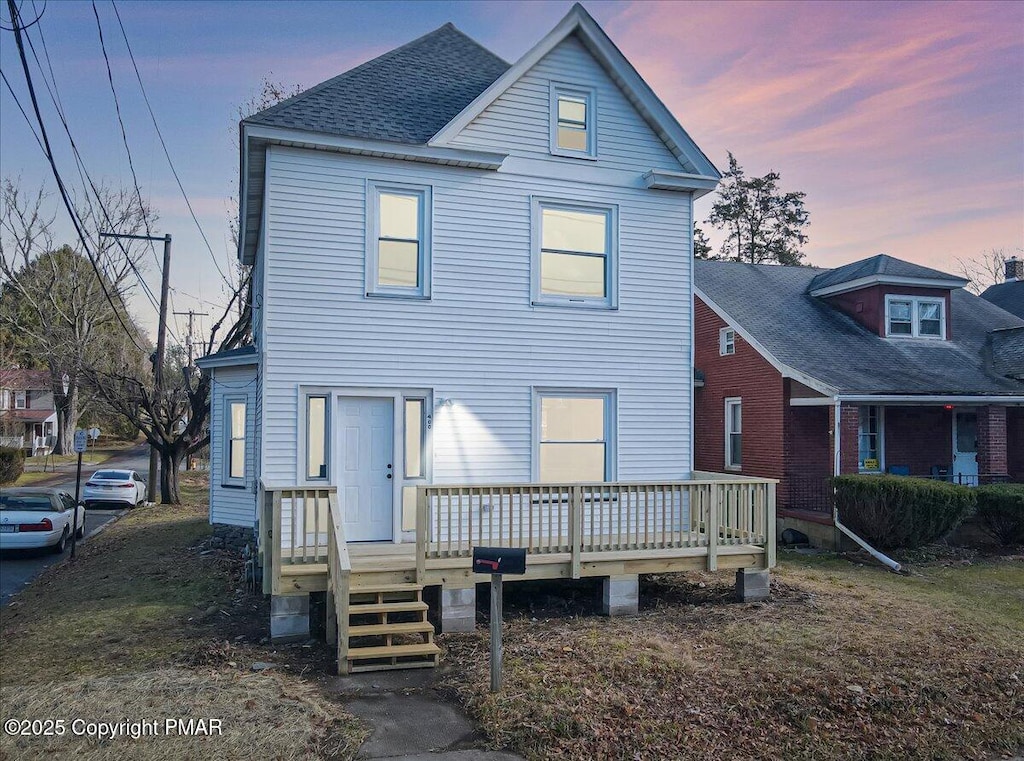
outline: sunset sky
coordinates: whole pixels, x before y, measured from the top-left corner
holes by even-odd
[[[1007,2],[918,3],[594,2],[585,5],[711,159],[722,169],[730,150],[749,173],[781,172],[783,189],[804,191],[811,216],[807,261],[831,267],[881,252],[942,269],[956,270],[956,257],[972,257],[995,247],[1013,252],[1024,246],[1024,4]],[[272,3],[120,2],[118,6],[170,153],[222,268],[233,258],[228,235],[229,198],[237,191],[237,107],[253,95],[263,77],[308,87],[450,21],[508,61],[515,61],[569,10],[567,2]],[[40,55],[44,36],[61,98],[89,172],[118,184],[130,178],[90,3],[50,1],[40,22],[29,31]],[[180,196],[153,131],[110,2],[96,0],[141,190],[160,214],[159,231],[174,235],[174,308],[212,307],[223,298],[220,278]],[[0,172],[30,188],[49,178],[44,158],[5,86],[0,91]],[[77,182],[66,139],[33,60],[33,74],[64,175]],[[0,66],[27,110],[29,103],[12,33],[1,31]],[[155,324],[154,308],[138,299],[134,310],[145,325]],[[44,4],[28,0],[21,8],[27,22]],[[698,222],[711,208],[708,197],[697,204]],[[148,279],[158,279],[152,259]]]

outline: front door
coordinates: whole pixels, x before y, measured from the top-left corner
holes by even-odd
[[[385,541],[393,539],[393,498],[394,472],[393,399],[342,397],[340,401],[339,468],[340,477],[339,492],[344,514],[347,541]]]
[[[977,443],[977,413],[972,411],[958,411],[954,413],[953,426],[953,479],[956,482],[975,486],[978,482]]]

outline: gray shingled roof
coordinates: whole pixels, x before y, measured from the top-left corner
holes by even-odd
[[[981,294],[982,298],[1019,317],[1024,318],[1024,281],[1011,281],[1001,283],[991,286]]]
[[[871,276],[885,276],[907,278],[919,278],[933,280],[947,280],[958,284],[963,282],[963,278],[892,257],[885,254],[878,255],[833,269],[821,271],[810,282],[808,290],[812,291],[833,286]]]
[[[952,340],[890,339],[879,337],[821,299],[808,295],[809,285],[815,279],[832,271],[815,268],[741,264],[736,262],[700,261],[696,263],[696,286],[779,361],[843,393],[872,394],[1024,395],[1024,383],[1004,378],[985,368],[982,353],[989,330],[1024,325],[1024,321],[961,288],[952,291]]]
[[[509,64],[448,23],[432,32],[245,119],[246,123],[297,129],[335,135],[418,144],[424,144],[509,68]]]

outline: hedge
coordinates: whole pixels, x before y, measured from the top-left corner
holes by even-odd
[[[4,485],[14,483],[24,471],[24,455],[21,449],[17,448],[0,447],[0,485]]]
[[[841,521],[869,543],[880,549],[913,548],[938,540],[958,525],[975,508],[975,489],[940,481],[885,475],[852,475],[835,477],[836,503]]]
[[[976,488],[977,508],[977,515],[982,525],[993,538],[1005,545],[1024,544],[1024,484],[1001,484],[984,486]]]

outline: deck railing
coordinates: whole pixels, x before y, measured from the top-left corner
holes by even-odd
[[[331,510],[332,501],[337,502],[336,488],[273,488],[264,487],[260,523],[259,547],[264,569],[264,592],[278,594],[281,588],[280,582],[284,567],[320,564],[328,564],[330,555],[330,541],[333,534]]]
[[[417,576],[422,579],[429,559],[470,556],[473,545],[523,548],[530,554],[569,553],[573,577],[578,579],[584,553],[667,550],[675,548],[706,548],[711,570],[717,569],[718,548],[730,545],[757,545],[765,548],[770,568],[775,561],[775,481],[706,473],[698,473],[693,480],[643,483],[433,485],[418,487],[416,512]]]

